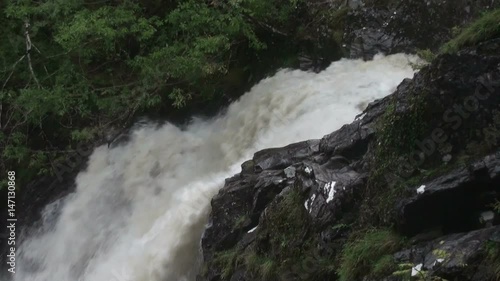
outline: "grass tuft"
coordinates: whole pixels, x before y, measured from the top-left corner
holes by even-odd
[[[272,259],[267,256],[263,256],[258,254],[253,250],[252,250],[244,255],[243,261],[248,270],[254,273],[258,276],[260,280],[273,280],[276,275],[277,269],[277,263]]]
[[[214,262],[217,266],[221,268],[221,274],[222,280],[228,280],[229,278],[233,273],[238,261],[239,251],[235,248],[229,250],[221,252],[216,253],[216,254],[214,258]]]
[[[495,200],[495,201],[491,206],[494,210],[496,212],[499,214],[500,214],[500,202],[499,200]]]
[[[378,277],[388,276],[389,275],[397,269],[397,268],[396,264],[392,255],[386,255],[382,257],[373,265],[372,272],[371,272],[373,276]]]
[[[303,244],[303,237],[301,235],[306,227],[308,219],[308,215],[303,205],[304,200],[297,187],[289,191],[268,214],[268,220],[270,223],[265,226],[267,228],[270,235],[270,242],[274,252],[279,253],[279,256],[288,257],[300,257],[301,253],[301,248],[296,246]]]
[[[338,272],[340,281],[362,280],[364,276],[374,274],[375,272],[380,273],[392,267],[391,262],[388,256],[401,248],[403,241],[400,236],[389,230],[373,230],[365,233],[363,236],[356,240],[345,245],[342,253],[340,269]]]
[[[249,219],[248,215],[243,215],[239,217],[238,217],[234,223],[233,229],[237,229],[242,228]]]
[[[484,41],[500,36],[500,9],[497,9],[486,13],[467,27],[457,36],[444,45],[441,49],[441,53],[454,53],[458,51],[464,47],[471,46]]]
[[[263,280],[271,280],[274,275],[275,275],[276,265],[275,261],[269,258],[264,258],[260,266],[260,276],[262,276]]]
[[[494,280],[500,280],[500,243],[491,241],[486,244],[486,256],[485,263],[493,276]]]

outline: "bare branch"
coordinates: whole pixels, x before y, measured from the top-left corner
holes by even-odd
[[[269,31],[282,36],[287,37],[290,35],[285,32],[281,31],[274,27],[264,22],[260,21],[249,14],[243,12],[242,14],[246,19],[255,24]],[[231,2],[228,4],[221,4],[224,8],[234,9],[239,4],[232,4]],[[220,4],[215,3],[216,7]],[[229,7],[225,6],[228,5]]]
[[[12,69],[12,70],[5,81],[4,82],[3,86],[2,87],[2,92],[3,90],[7,84],[13,74],[18,63],[22,61],[26,56],[27,55],[23,55],[20,59],[13,64]]]
[[[256,24],[261,26],[263,28],[268,30],[269,31],[282,36],[287,37],[290,35],[286,33],[277,29],[274,27],[264,22],[258,20],[251,16],[247,14],[243,14],[243,16],[250,20],[252,22]]]
[[[36,45],[32,43],[32,47],[40,54],[41,54],[40,50],[36,47]]]
[[[13,112],[12,114],[12,108],[9,116],[9,110],[7,110],[6,114],[6,118],[7,116],[8,118],[6,122],[4,127],[2,128],[7,128],[14,114]]]
[[[2,92],[12,76],[18,63],[22,61],[25,57],[25,55],[23,55],[20,59],[15,62],[12,67],[12,70],[5,81],[4,82],[0,91],[1,92]],[[2,129],[2,123],[3,105],[3,101],[0,101],[0,129]]]
[[[28,20],[26,20],[25,23],[25,27],[26,55],[28,62],[29,69],[33,78],[36,83],[38,87],[38,88],[42,88],[34,72],[32,65],[30,51],[31,53],[32,46],[31,39],[29,33],[30,24]]]
[[[16,124],[12,126],[11,130],[14,131],[15,131],[16,128],[20,126],[25,124],[28,120],[28,116],[30,115],[33,110],[29,110],[28,112],[24,114],[24,120],[16,123]],[[8,121],[6,124],[5,128],[7,128],[9,122],[10,124],[10,117]],[[11,116],[12,117],[13,113]]]

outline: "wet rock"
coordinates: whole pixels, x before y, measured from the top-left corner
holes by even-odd
[[[343,156],[349,158],[358,158],[365,154],[368,147],[369,138],[373,135],[374,131],[369,125],[363,125],[361,121],[355,121],[354,123],[344,126],[338,131],[333,134],[328,135],[323,138],[320,143],[320,151],[323,152]]]
[[[483,268],[491,258],[486,256],[491,243],[498,243],[500,236],[498,215],[492,216],[494,201],[500,199],[500,133],[483,141],[475,135],[498,125],[495,118],[500,119],[500,40],[492,40],[457,55],[446,55],[438,57],[431,66],[425,68],[412,79],[405,79],[391,96],[372,102],[356,120],[319,140],[312,140],[296,143],[285,147],[268,149],[255,153],[253,159],[243,164],[241,173],[227,180],[225,185],[213,199],[209,224],[202,239],[203,258],[209,269],[200,281],[220,281],[223,268],[213,260],[216,254],[236,251],[239,259],[230,261],[229,280],[251,281],[264,279],[255,272],[255,260],[266,261],[277,269],[277,280],[337,280],[338,275],[327,266],[337,260],[342,250],[348,243],[352,225],[379,226],[395,225],[399,235],[407,236],[411,246],[392,254],[396,263],[392,269],[407,266],[397,275],[388,272],[375,278],[368,271],[364,281],[399,280],[423,275],[450,280],[493,280],[490,268]],[[426,125],[419,135],[413,135],[415,154],[426,158],[402,179],[404,184],[385,182],[376,191],[391,197],[385,191],[398,188],[405,189],[395,198],[379,198],[390,202],[391,221],[366,221],[369,212],[379,212],[380,206],[366,206],[372,196],[379,196],[369,188],[374,188],[371,176],[382,167],[389,175],[404,176],[399,174],[406,155],[394,155],[395,166],[379,162],[381,155],[377,152],[387,128],[392,129],[394,117],[412,117],[412,122]],[[478,94],[488,100],[459,120],[460,124],[446,121],[442,113],[461,104],[465,109],[464,100]],[[419,100],[425,106],[422,114],[414,117]],[[446,141],[438,144],[436,135],[447,135]],[[400,130],[403,140],[407,133],[407,126]],[[304,259],[312,262],[305,268],[301,263]],[[444,155],[453,156],[443,164]],[[493,45],[499,52],[490,52]],[[435,133],[436,128],[441,128],[440,134]]]
[[[415,187],[414,195],[399,202],[400,222],[401,230],[405,233],[413,235],[421,229],[441,226],[445,232],[452,232],[473,230],[483,226],[478,219],[479,215],[495,201],[495,192],[500,192],[500,175],[498,167],[500,167],[500,158],[497,153],[487,156],[465,168],[460,168],[449,172],[429,182],[422,182],[419,188]],[[418,192],[421,186],[425,186],[425,192]]]
[[[287,178],[291,178],[295,177],[296,169],[292,166],[289,167],[284,170],[284,172]]]
[[[255,171],[255,164],[253,160],[248,160],[241,165],[242,171],[241,173],[244,174],[253,174]]]
[[[358,3],[350,4],[353,8],[346,20],[346,26],[344,42],[348,53],[351,58],[358,58],[369,59],[378,53],[390,54],[399,52],[414,53],[418,50],[428,49],[435,51],[452,37],[452,31],[454,27],[461,26],[475,18],[485,10],[500,7],[499,1],[482,0],[473,2],[464,0],[452,1],[435,0],[425,1],[414,0],[390,1],[364,0],[362,4]]]
[[[335,156],[328,160],[328,162],[322,165],[325,169],[333,170],[340,169],[350,164],[348,159],[344,157],[340,156]]]
[[[249,213],[252,207],[252,200],[247,200],[253,197],[253,187],[257,181],[257,176],[253,175],[249,176],[237,176],[227,179],[224,188],[212,200],[212,214],[207,228],[202,238],[202,242],[207,250],[211,249],[211,251],[204,251],[205,258],[210,258],[214,250],[223,250],[231,247],[235,245],[238,239],[239,234],[242,230],[236,222],[246,220],[245,215]]]
[[[486,212],[481,213],[479,217],[479,221],[483,224],[487,226],[492,226],[493,223],[495,218],[495,213],[492,211],[484,211]]]
[[[286,186],[286,181],[282,177],[282,171],[278,170],[279,171],[265,171],[260,174],[254,187],[255,190],[253,199],[253,203],[251,213],[254,214],[260,214],[269,203],[273,200],[276,195],[280,193],[282,189]]]
[[[315,177],[315,184],[311,185],[308,194],[308,198],[304,205],[311,217],[318,227],[322,227],[326,225],[335,223],[337,219],[341,216],[343,209],[347,209],[353,201],[355,196],[363,186],[366,175],[360,174],[348,166],[340,170],[323,170],[322,172],[318,166],[318,170],[315,170],[315,174],[320,175]]]
[[[494,280],[490,270],[492,265],[487,262],[479,262],[487,257],[492,238],[500,234],[500,227],[496,226],[466,233],[459,233],[441,237],[432,241],[426,243],[422,243],[411,248],[397,253],[394,256],[397,262],[401,264],[413,264],[414,268],[420,265],[420,270],[427,276],[431,276],[443,278],[447,280],[472,280],[470,281]],[[407,278],[410,277],[410,273],[408,273]]]
[[[266,149],[255,153],[253,160],[256,166],[263,170],[270,169],[283,169],[301,160],[312,156],[313,155],[318,153],[319,140],[310,140],[308,141],[300,142],[281,148],[276,148]]]

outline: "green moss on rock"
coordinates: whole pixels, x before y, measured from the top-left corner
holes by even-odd
[[[414,94],[408,102],[407,109],[402,112],[397,112],[398,101],[394,100],[387,108],[384,114],[377,123],[377,140],[372,148],[374,151],[374,156],[368,184],[368,188],[365,195],[365,200],[361,207],[361,220],[366,223],[369,222],[373,226],[389,226],[393,214],[392,210],[397,199],[400,198],[405,191],[411,184],[412,177],[402,177],[396,171],[401,171],[401,162],[408,157],[409,154],[413,152],[417,141],[423,137],[429,131],[429,127],[425,120],[426,120],[427,107],[426,98],[427,93]]]
[[[303,233],[307,224],[308,217],[305,209],[303,206],[303,199],[297,188],[294,188],[287,193],[283,197],[268,213],[267,221],[269,222],[266,226],[270,239],[271,246],[278,253],[284,252],[286,256],[293,256],[297,255],[299,250],[296,246],[301,244],[303,240],[301,233]]]

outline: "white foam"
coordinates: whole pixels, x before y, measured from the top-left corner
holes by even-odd
[[[335,187],[336,182],[325,183],[324,189],[328,196],[326,200],[326,203],[328,203],[333,200],[334,196],[336,192]]]

